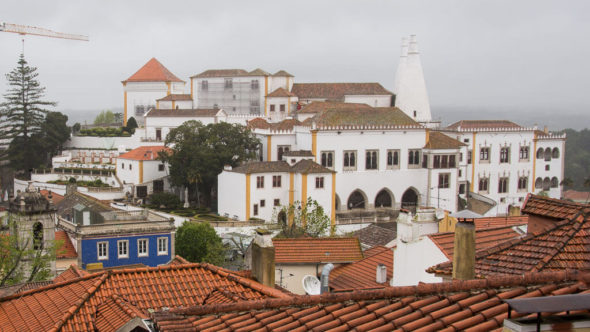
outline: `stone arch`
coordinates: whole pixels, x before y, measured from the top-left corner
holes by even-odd
[[[553,147],[552,154],[552,158],[555,159],[559,158],[560,156],[559,150],[556,146],[554,149]]]
[[[287,223],[287,215],[285,211],[283,210],[279,212],[277,216],[278,223],[281,225],[286,225]]]
[[[43,249],[43,241],[44,243],[43,234],[43,225],[41,222],[37,222],[33,224],[33,248],[36,250]]]
[[[375,198],[374,204],[375,208],[382,207],[388,207],[390,208],[394,206],[395,201],[393,193],[387,188],[382,188],[377,194]]]
[[[402,196],[401,203],[401,207],[408,210],[415,211],[419,203],[419,192],[413,187],[409,187],[404,193]]]
[[[335,211],[337,211],[341,209],[341,201],[338,195],[336,193],[335,196]]]
[[[546,191],[550,189],[551,185],[551,181],[549,177],[545,177],[543,181],[543,190]]]
[[[551,180],[551,188],[557,188],[559,185],[559,181],[557,177],[552,177]]]
[[[544,152],[544,160],[546,161],[550,161],[552,156],[552,152],[551,148],[547,147]]]
[[[367,206],[368,200],[366,195],[362,190],[358,189],[355,189],[350,195],[347,202],[347,207],[349,210],[356,209],[365,209]]]

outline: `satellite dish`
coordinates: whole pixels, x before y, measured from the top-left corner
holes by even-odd
[[[302,280],[303,287],[307,294],[310,295],[319,295],[320,293],[321,286],[320,282],[317,277],[316,277],[312,275],[305,275],[303,279]]]
[[[435,211],[435,215],[437,219],[441,219],[444,218],[445,214],[445,211],[442,209],[436,209]]]

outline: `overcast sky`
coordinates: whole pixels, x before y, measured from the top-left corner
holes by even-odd
[[[344,1],[242,1],[47,1],[1,0],[0,21],[40,27],[62,32],[88,35],[91,42],[86,42],[29,36],[25,37],[25,55],[30,64],[39,68],[40,80],[47,89],[47,99],[59,102],[58,110],[69,112],[123,107],[122,82],[154,56],[177,76],[184,80],[207,69],[224,68],[262,69],[273,72],[283,69],[294,75],[296,82],[378,82],[391,91],[399,55],[401,37],[411,34],[417,35],[433,116],[440,109],[453,109],[471,113],[497,110],[520,112],[554,112],[558,116],[590,113],[590,1],[415,1]],[[0,73],[5,74],[14,68],[22,49],[20,35],[0,32]],[[6,91],[6,81],[0,78],[0,92]]]

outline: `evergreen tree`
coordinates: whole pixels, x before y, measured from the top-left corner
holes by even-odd
[[[43,101],[45,88],[41,86],[38,80],[37,68],[28,66],[23,54],[21,54],[16,68],[6,75],[9,88],[4,96],[5,102],[0,105],[0,139],[6,143],[11,142],[8,148],[2,152],[1,160],[9,160],[9,166],[18,171],[23,171],[28,175],[30,169],[37,167],[45,158],[39,158],[39,146],[40,138],[43,137],[42,126],[45,120],[45,115],[48,111],[45,107],[57,105],[53,102]]]

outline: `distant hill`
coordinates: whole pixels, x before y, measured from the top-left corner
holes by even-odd
[[[81,124],[92,124],[96,116],[103,110],[110,109],[114,113],[120,112],[123,113],[123,108],[107,108],[87,110],[58,110],[68,116],[68,125],[70,126],[77,122]]]

